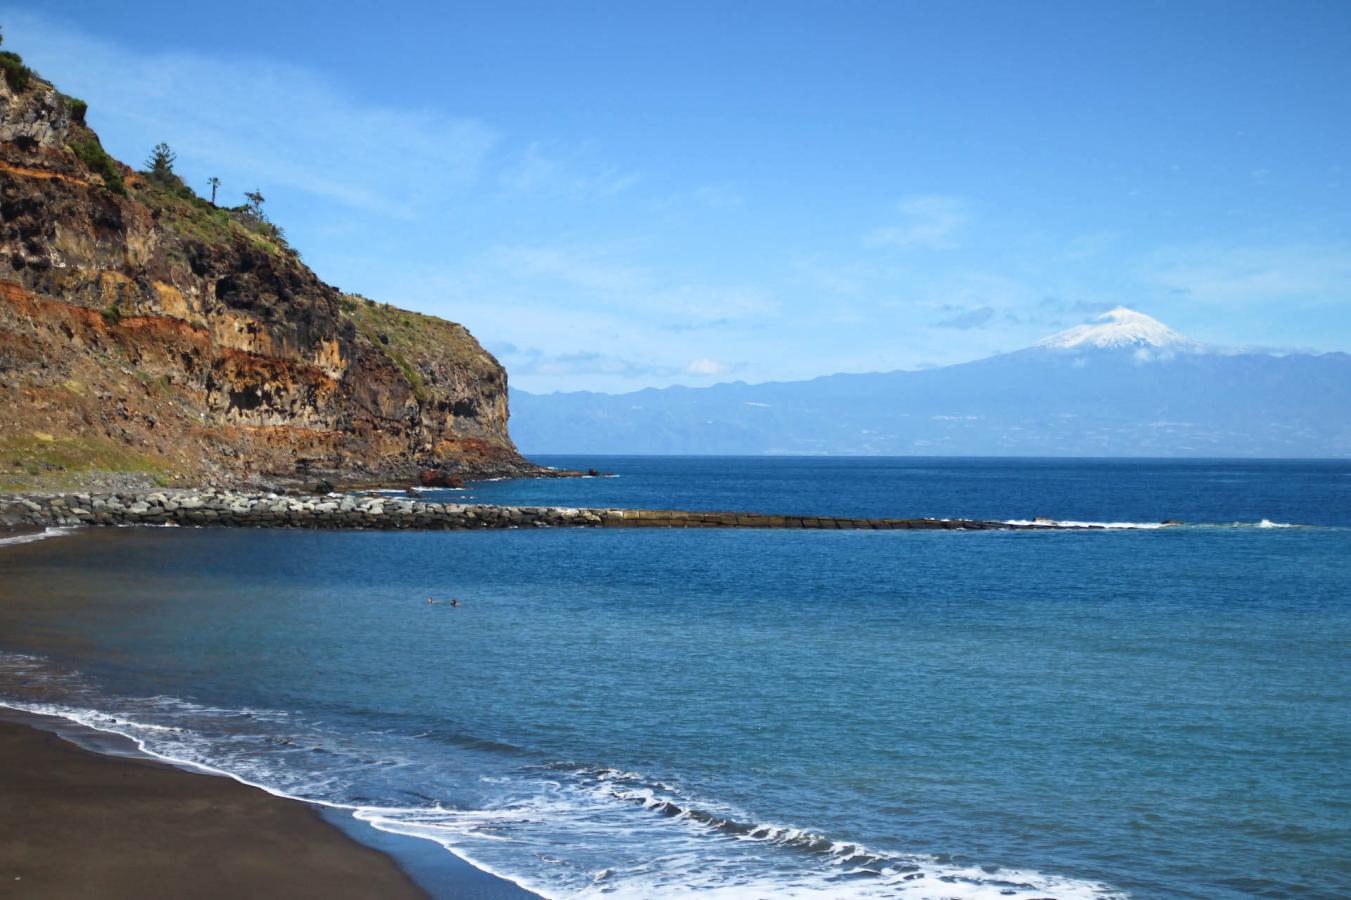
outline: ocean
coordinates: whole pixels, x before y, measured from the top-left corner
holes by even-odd
[[[0,546],[0,702],[130,736],[149,753],[223,772],[275,792],[316,801],[377,828],[428,839],[480,867],[549,897],[1351,897],[1351,461],[1306,462],[592,457],[541,462],[604,471],[613,477],[491,482],[423,496],[506,503],[1090,522],[1115,526],[1098,531],[942,532],[543,529],[464,532],[335,532],[168,528],[89,529]]]

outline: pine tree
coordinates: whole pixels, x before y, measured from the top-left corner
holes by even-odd
[[[146,163],[147,168],[152,176],[162,180],[173,174],[173,165],[177,157],[167,143],[161,142],[154,147],[151,154]]]

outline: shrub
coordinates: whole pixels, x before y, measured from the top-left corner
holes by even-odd
[[[120,308],[114,304],[101,311],[101,315],[106,325],[110,327],[116,326],[120,323],[122,316]]]
[[[93,134],[87,134],[72,141],[70,145],[71,149],[90,171],[102,177],[107,188],[115,194],[126,196],[126,188],[121,173],[116,164],[106,152]]]
[[[23,64],[21,56],[10,51],[0,51],[0,69],[3,69],[5,77],[11,88],[20,93],[27,88],[33,76],[33,71]]]
[[[75,97],[65,96],[66,105],[74,121],[81,125],[86,124],[86,116],[88,105],[86,101]]]
[[[186,184],[181,177],[169,170],[156,170],[152,168],[147,172],[148,181],[147,189],[162,198],[166,194],[171,197],[185,201],[204,209],[212,209],[209,203],[201,199],[191,187]]]

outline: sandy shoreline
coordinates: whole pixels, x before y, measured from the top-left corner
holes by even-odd
[[[0,797],[0,880],[30,896],[191,896],[195,897],[296,896],[422,898],[427,896],[391,857],[357,843],[305,804],[279,798],[227,779],[191,773],[149,760],[106,756],[83,749],[54,734],[0,719]]]
[[[483,872],[429,842],[381,833],[302,802],[278,797],[227,778],[190,772],[130,752],[108,735],[110,755],[86,749],[45,728],[64,721],[5,711],[0,720],[0,870],[0,884],[34,897],[74,896],[231,898],[245,896],[425,898],[432,895],[487,899],[535,896]]]

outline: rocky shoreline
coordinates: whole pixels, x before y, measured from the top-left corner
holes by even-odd
[[[850,518],[665,510],[488,505],[429,502],[412,497],[329,493],[321,495],[286,494],[207,489],[109,493],[17,494],[0,497],[0,526],[155,526],[276,527],[328,529],[371,529],[448,530],[545,527],[926,530],[1081,530],[1089,526],[1061,526],[1053,524],[1013,524],[995,521],[918,518]]]

